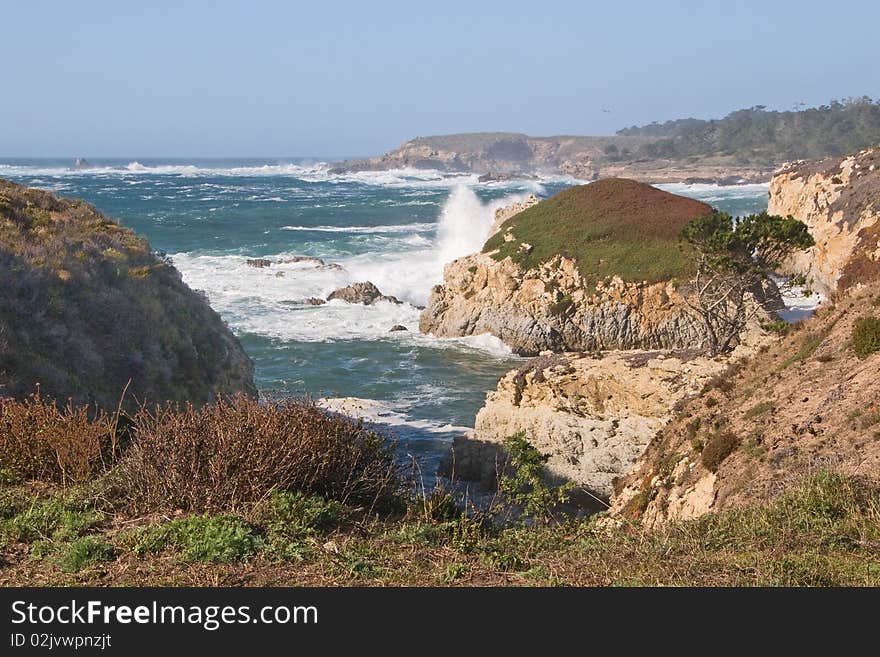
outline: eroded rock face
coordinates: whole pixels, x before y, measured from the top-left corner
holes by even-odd
[[[580,353],[546,354],[505,375],[477,415],[473,435],[455,441],[453,458],[445,466],[446,471],[454,470],[456,478],[491,484],[498,468],[499,447],[507,436],[522,431],[540,452],[551,455],[546,469],[555,478],[574,482],[607,499],[612,494],[612,479],[629,471],[654,436],[673,416],[676,403],[700,392],[705,385],[728,367],[728,358],[711,359],[694,351],[659,352],[639,351],[617,351],[598,357]],[[739,347],[733,358],[738,358],[754,349],[754,345]]]
[[[815,289],[827,295],[862,282],[880,273],[880,146],[845,157],[816,161],[801,161],[785,166],[771,180],[768,212],[784,216],[790,215],[805,222],[817,244],[807,252],[795,255],[788,264],[790,270],[805,273]]]
[[[524,271],[509,258],[498,261],[483,253],[460,258],[447,265],[444,271],[444,285],[436,285],[420,318],[420,331],[443,337],[452,337],[492,333],[520,355],[536,355],[542,351],[589,351],[613,349],[671,349],[696,347],[704,342],[703,330],[686,308],[674,283],[627,283],[617,278],[590,286],[584,281],[573,260],[559,256],[535,269]]]
[[[327,301],[340,300],[349,303],[368,305],[381,301],[386,301],[397,304],[403,303],[395,297],[383,295],[380,291],[373,283],[368,281],[355,283],[346,287],[336,290],[328,295]]]
[[[876,312],[875,300],[880,294],[880,280],[844,291],[838,303],[825,306],[798,331],[793,332],[744,360],[738,368],[705,393],[682,404],[675,417],[657,434],[633,468],[617,482],[609,513],[652,526],[772,499],[802,479],[826,470],[875,479],[880,478],[880,417],[877,413],[877,400],[880,396],[880,351],[861,358],[851,348],[852,327],[862,317]]]

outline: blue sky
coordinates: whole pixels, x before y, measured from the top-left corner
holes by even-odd
[[[335,156],[379,153],[413,136],[454,132],[505,130],[534,134],[610,134],[624,126],[683,117],[719,117],[734,109],[761,104],[784,110],[801,101],[813,106],[844,96],[880,96],[880,3],[859,0],[843,3],[802,1],[727,2],[527,2],[280,2],[257,0],[246,2],[27,1],[3,3],[0,57],[3,67],[0,107],[0,157],[29,156]]]

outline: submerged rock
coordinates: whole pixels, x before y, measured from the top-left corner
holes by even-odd
[[[317,297],[310,297],[305,300],[306,304],[315,306],[319,305],[323,305],[327,302],[325,300]]]
[[[389,329],[389,332],[393,332],[408,331],[408,330],[405,326],[398,324],[393,326]]]
[[[278,260],[278,264],[285,264],[308,263],[313,264],[316,266],[324,266],[325,264],[324,260],[320,258],[308,256],[294,256]]]
[[[372,282],[367,281],[352,284],[334,291],[327,297],[327,301],[338,300],[344,301],[348,303],[368,305],[381,301],[385,301],[397,304],[403,303],[395,297],[383,295],[381,292]]]
[[[251,259],[247,259],[246,264],[251,267],[258,268],[265,268],[269,267],[273,264],[271,260],[263,258],[255,258]]]

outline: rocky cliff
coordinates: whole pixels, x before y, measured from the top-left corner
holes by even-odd
[[[128,384],[127,402],[169,400],[199,404],[212,400],[218,394],[255,393],[252,364],[241,346],[203,296],[189,289],[171,264],[153,254],[145,240],[98,213],[91,205],[0,180],[0,395],[18,397],[32,393],[38,383],[44,395],[115,408]]]
[[[581,353],[545,354],[504,376],[477,415],[473,434],[455,441],[453,453],[445,468],[460,479],[478,481],[490,487],[500,467],[500,447],[506,437],[522,431],[537,449],[551,456],[546,468],[556,479],[576,482],[604,500],[612,494],[612,479],[628,472],[657,432],[673,417],[677,403],[697,394],[714,378],[725,371],[730,361],[722,358],[710,359],[696,350],[653,352],[634,350],[591,355]],[[738,360],[754,350],[754,345],[741,345],[731,359]]]
[[[880,173],[880,149],[874,148],[844,158],[790,164],[775,177],[771,185],[770,212],[791,215],[806,223],[817,242],[810,252],[788,264],[793,270],[806,271],[814,287],[832,294],[833,303],[824,304],[813,318],[792,327],[783,339],[748,359],[704,394],[684,404],[673,420],[656,436],[630,473],[616,481],[611,514],[638,519],[650,526],[773,497],[793,482],[822,468],[880,480],[880,274]]]
[[[774,497],[792,483],[823,468],[878,479],[880,473],[880,319],[873,320],[873,354],[854,350],[854,328],[867,318],[880,316],[880,282],[875,280],[842,295],[837,304],[824,306],[816,315],[712,384],[703,394],[685,403],[666,427],[659,432],[630,473],[616,481],[611,513],[654,525]]]
[[[343,168],[348,171],[405,168],[436,169],[449,172],[468,172],[502,174],[522,174],[538,172],[565,173],[584,179],[591,179],[598,174],[593,162],[601,156],[603,146],[617,138],[587,137],[532,137],[516,133],[470,133],[416,138],[403,144],[397,149],[378,157],[344,163]],[[646,140],[636,137],[626,139],[635,146]]]
[[[570,189],[507,217],[480,253],[464,257],[446,265],[443,284],[435,287],[419,321],[421,331],[447,337],[491,332],[521,355],[536,355],[542,351],[592,351],[602,349],[666,349],[694,347],[702,343],[702,330],[684,306],[678,284],[689,276],[690,261],[679,242],[678,233],[690,219],[711,212],[711,207],[634,181],[611,179]]]
[[[789,164],[777,173],[771,181],[769,209],[770,214],[790,215],[806,223],[816,242],[815,248],[794,257],[788,266],[792,271],[805,272],[814,289],[827,295],[849,287],[880,271],[880,146],[841,158]]]

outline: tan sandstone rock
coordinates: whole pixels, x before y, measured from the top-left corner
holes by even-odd
[[[796,255],[787,266],[793,271],[804,272],[816,290],[826,295],[858,283],[865,278],[868,270],[880,270],[880,146],[845,157],[814,161],[800,161],[783,167],[771,181],[768,212],[784,216],[790,215],[806,223],[816,242],[816,246],[805,253]]]
[[[560,255],[537,268],[524,271],[510,259],[497,261],[486,254],[481,253],[459,258],[444,268],[444,285],[435,286],[420,319],[420,331],[444,337],[492,333],[521,355],[536,355],[542,351],[586,351],[635,348],[658,349],[686,348],[700,345],[703,340],[702,328],[688,311],[675,284],[662,282],[653,284],[625,282],[617,278],[593,284],[584,281],[574,261]]]
[[[618,351],[600,355],[578,353],[546,354],[505,375],[477,415],[473,434],[457,440],[454,446],[454,461],[446,465],[459,479],[476,480],[490,486],[498,468],[498,448],[506,437],[522,431],[539,451],[550,455],[547,471],[557,479],[576,482],[597,495],[607,498],[612,493],[612,479],[630,469],[656,433],[672,418],[676,403],[700,392],[707,383],[728,367],[729,359],[701,356],[695,351],[660,352],[638,351]],[[731,357],[737,359],[754,350],[757,344],[768,339],[754,334],[755,342],[739,347]],[[688,499],[683,505],[700,503]]]

